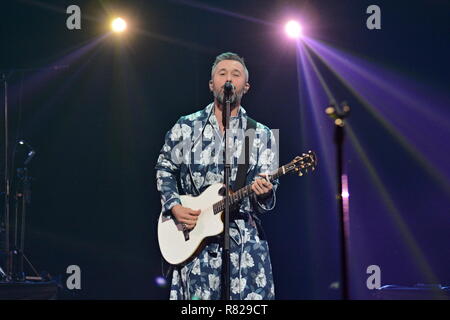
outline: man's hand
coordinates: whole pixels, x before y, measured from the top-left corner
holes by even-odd
[[[186,229],[192,229],[195,227],[199,214],[200,216],[201,210],[194,210],[177,204],[171,209],[172,213],[178,222],[183,224],[184,225]]]
[[[260,199],[262,199],[266,198],[269,194],[273,187],[272,183],[268,180],[266,175],[264,174],[259,174],[259,176],[265,177],[263,178],[257,178],[253,183],[251,188]]]

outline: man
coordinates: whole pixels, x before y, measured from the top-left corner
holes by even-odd
[[[222,113],[224,106],[224,85],[228,80],[235,88],[230,99],[231,103],[230,129],[227,133],[233,152],[231,168],[231,188],[236,180],[238,169],[237,163],[241,153],[245,150],[241,139],[236,139],[238,130],[246,130],[250,121],[241,103],[242,96],[251,88],[248,82],[249,75],[243,59],[234,53],[227,52],[217,56],[212,68],[209,88],[213,93],[215,100],[204,109],[190,115],[181,117],[170,131],[166,134],[165,141],[157,162],[157,188],[161,195],[162,214],[171,215],[187,229],[194,229],[201,210],[194,208],[186,208],[181,205],[176,179],[180,178],[183,192],[190,195],[197,195],[214,183],[223,183],[224,174],[223,151],[224,147]],[[264,173],[272,173],[278,166],[275,138],[271,131],[264,125],[256,123],[255,135],[250,147],[249,164],[245,184],[252,184],[253,195],[243,200],[238,209],[230,219],[230,269],[231,300],[252,299],[274,299],[274,286],[268,244],[263,234],[258,215],[275,208],[275,193],[278,181],[271,183],[264,177]],[[211,239],[195,258],[186,265],[174,267],[172,277],[170,299],[221,299],[222,250],[223,238],[217,237]]]

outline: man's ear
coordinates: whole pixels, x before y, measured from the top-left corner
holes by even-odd
[[[244,94],[248,92],[250,89],[250,84],[247,82],[244,87]]]
[[[211,79],[209,82],[209,88],[212,93],[213,90],[213,82]]]

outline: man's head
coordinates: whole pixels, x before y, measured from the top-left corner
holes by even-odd
[[[223,89],[225,82],[230,81],[236,88],[231,98],[231,106],[234,107],[239,105],[243,95],[251,88],[248,82],[249,74],[244,62],[243,58],[234,53],[226,52],[216,57],[215,61],[212,67],[211,74],[211,79],[209,83],[209,88],[213,92],[216,102],[223,106],[224,101],[224,93]]]

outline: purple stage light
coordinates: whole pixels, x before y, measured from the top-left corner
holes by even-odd
[[[448,95],[423,84],[419,84],[404,76],[397,74],[332,47],[323,42],[311,39],[306,37],[303,42],[317,54],[328,66],[332,70],[340,76],[361,100],[365,100],[368,109],[393,135],[426,169],[450,193],[450,173],[448,164],[450,160],[449,154],[440,150],[446,150],[446,139],[441,138],[450,136],[447,105],[450,101]]]
[[[160,276],[158,276],[157,278],[156,276],[155,282],[157,285],[157,286],[161,287],[165,287],[167,285],[167,281],[164,277]]]
[[[300,24],[296,21],[294,20],[290,20],[292,21],[287,22],[285,26],[285,31],[288,37],[295,39],[298,39],[302,37],[302,28]]]
[[[341,175],[342,187],[342,191],[341,195],[343,200],[343,209],[344,229],[345,237],[348,238],[350,230],[349,229],[349,198],[350,194],[349,193],[348,182],[348,178],[346,174]]]

